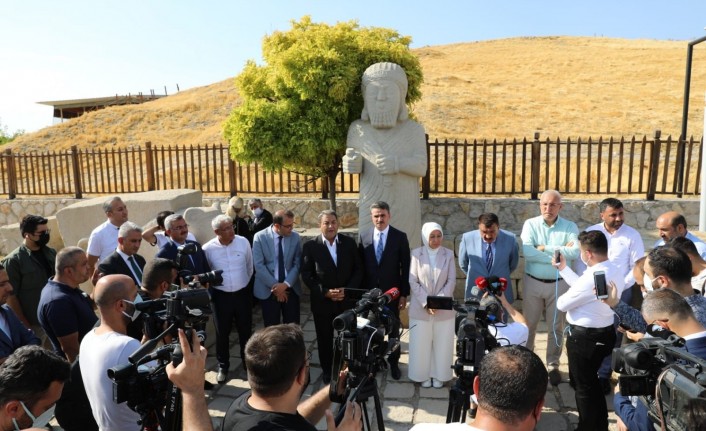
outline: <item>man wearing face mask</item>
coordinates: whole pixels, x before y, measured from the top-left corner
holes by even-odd
[[[6,256],[2,263],[6,270],[13,288],[13,294],[8,298],[7,303],[24,325],[34,331],[42,339],[44,334],[37,318],[37,310],[42,290],[46,284],[48,279],[54,276],[55,270],[56,250],[47,246],[50,239],[50,233],[47,226],[48,222],[46,218],[35,215],[25,215],[20,224],[20,229],[23,240],[22,244]]]
[[[248,224],[250,218],[244,209],[244,203],[242,198],[233,196],[229,201],[225,213],[225,214],[233,219],[233,227],[236,235],[246,238],[252,247],[253,235]]]
[[[248,205],[254,215],[254,219],[249,219],[248,222],[251,233],[254,239],[254,235],[273,224],[273,217],[271,213],[263,208],[262,201],[257,198],[249,199]]]
[[[36,423],[36,418],[50,408],[60,397],[64,384],[69,379],[69,365],[66,361],[55,354],[38,346],[26,346],[18,349],[0,366],[0,431],[6,431],[26,429],[32,426],[39,427],[45,427],[45,423]]]
[[[113,382],[108,378],[106,370],[116,366],[128,363],[128,357],[140,347],[140,342],[126,335],[127,325],[140,313],[135,310],[134,302],[138,296],[135,284],[130,277],[120,274],[112,274],[99,279],[94,291],[94,297],[101,316],[101,324],[87,333],[81,343],[79,359],[81,374],[94,417],[101,431],[139,431],[142,427],[137,423],[141,416],[129,408],[126,403],[117,404],[113,400]]]

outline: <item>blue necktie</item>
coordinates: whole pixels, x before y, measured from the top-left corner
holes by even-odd
[[[280,283],[284,282],[285,278],[285,266],[284,262],[283,241],[283,236],[280,235],[278,245],[278,282]]]
[[[492,245],[488,244],[487,246],[485,259],[486,261],[486,267],[489,274],[493,263],[492,249]]]
[[[383,242],[384,237],[384,233],[380,232],[379,235],[378,245],[377,245],[375,253],[377,262],[380,263],[382,257],[384,246],[384,240]]]

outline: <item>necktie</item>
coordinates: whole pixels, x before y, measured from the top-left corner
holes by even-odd
[[[377,262],[380,263],[382,256],[384,248],[384,234],[385,233],[381,232],[379,234],[378,245],[377,245],[375,253]]]
[[[278,245],[278,282],[280,283],[284,282],[285,278],[285,266],[284,262],[283,241],[283,236],[280,235]]]
[[[138,283],[136,284],[141,285],[142,281],[142,272],[138,265],[133,257],[134,256],[129,256],[128,259],[134,274],[137,277]]]
[[[489,244],[487,246],[485,258],[487,271],[490,272],[493,262],[492,250],[492,246],[493,245]]]

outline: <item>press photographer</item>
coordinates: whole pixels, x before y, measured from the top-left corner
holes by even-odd
[[[670,367],[677,367],[682,375],[688,374],[686,366],[673,363],[678,359],[679,352],[686,352],[700,359],[706,359],[706,329],[694,316],[692,308],[680,294],[670,289],[658,289],[648,294],[643,301],[642,314],[646,321],[654,323],[648,327],[648,333],[652,333],[655,338],[644,338],[642,342],[626,346],[614,352],[613,368],[620,373],[620,391],[614,395],[614,410],[626,427],[631,430],[654,430],[653,422],[659,424],[660,410],[659,405],[654,403],[655,387],[660,374]],[[682,378],[674,381],[671,386],[665,380],[665,386],[659,388],[666,403],[676,398],[677,403],[669,403],[678,409],[669,412],[669,419],[666,424],[668,430],[689,429],[682,421],[687,400],[694,394],[694,390],[706,393],[706,387]],[[644,391],[638,390],[636,383],[641,381]],[[628,395],[641,395],[638,400]],[[676,347],[681,344],[684,348]]]

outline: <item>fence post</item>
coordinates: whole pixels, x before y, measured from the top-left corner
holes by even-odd
[[[81,180],[79,159],[78,150],[76,145],[71,146],[71,156],[73,168],[73,173],[75,188],[75,198],[80,199],[82,198],[82,185]]]
[[[14,157],[12,153],[11,149],[6,149],[4,156],[7,168],[8,182],[8,199],[15,199],[17,190],[17,181],[16,170],[14,161]]]
[[[237,195],[236,172],[236,165],[234,160],[230,157],[230,153],[228,151],[228,174],[229,182],[230,196],[232,197]]]
[[[531,157],[531,184],[530,186],[531,200],[537,200],[539,195],[540,161],[540,157],[541,153],[539,137],[540,137],[540,133],[535,131],[534,135],[534,139],[532,144]]]
[[[154,165],[152,147],[151,141],[147,141],[145,144],[146,165],[147,185],[147,191],[155,191],[155,182]]]
[[[422,200],[428,200],[430,191],[430,167],[431,163],[430,156],[430,152],[429,135],[425,134],[426,147],[427,155],[427,164],[426,173],[422,180]]]
[[[650,164],[650,173],[648,182],[647,201],[654,201],[657,187],[657,179],[659,168],[659,162],[661,147],[661,130],[657,129],[655,133],[651,151]]]

